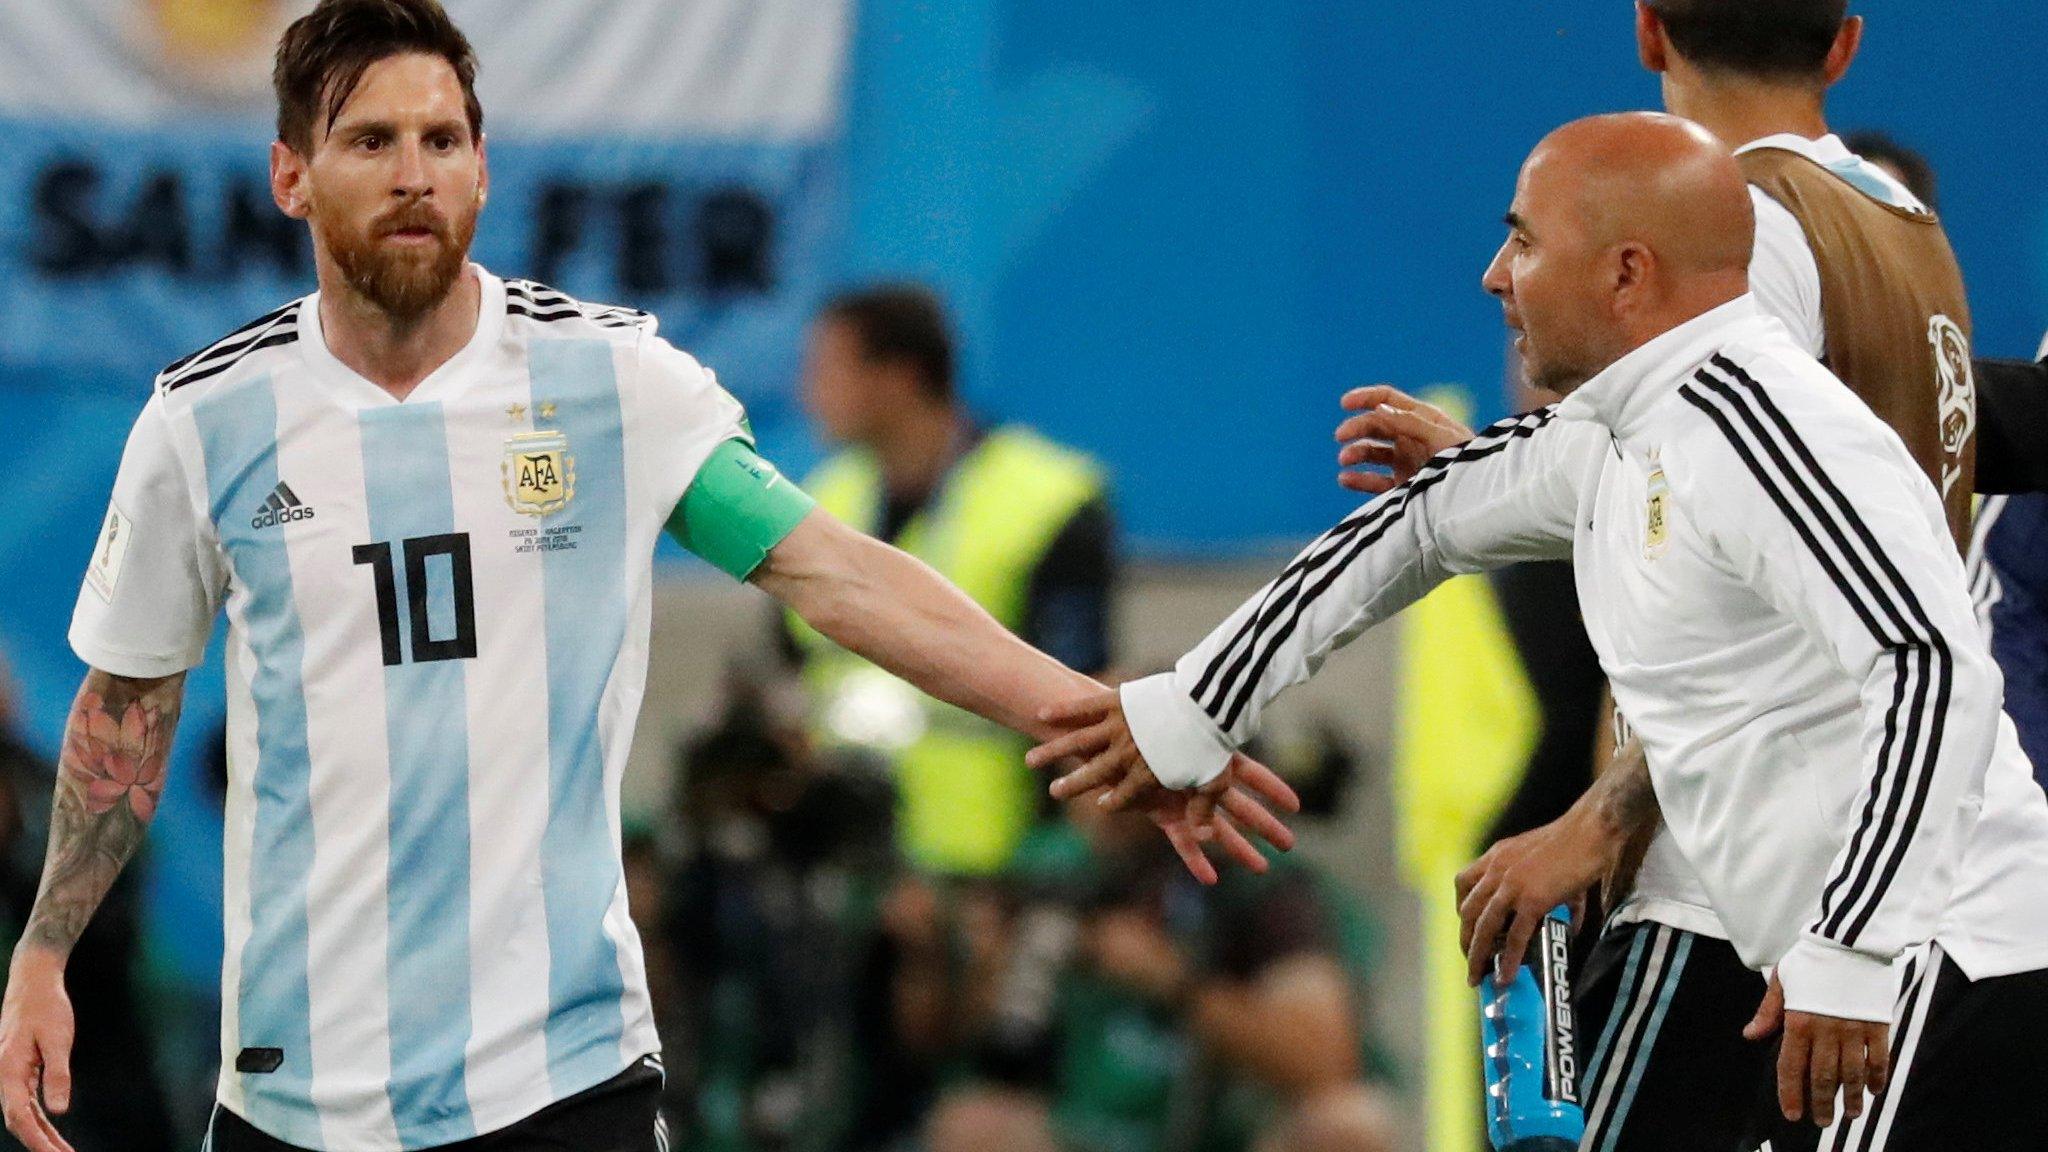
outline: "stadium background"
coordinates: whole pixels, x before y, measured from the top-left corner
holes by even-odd
[[[963,334],[966,397],[986,419],[1026,421],[1109,465],[1118,516],[1138,566],[1125,591],[1123,652],[1134,667],[1169,658],[1224,612],[1274,555],[1342,513],[1329,439],[1339,389],[1375,380],[1457,389],[1480,417],[1503,406],[1499,310],[1477,288],[1520,157],[1548,128],[1582,113],[1657,105],[1656,80],[1636,66],[1627,6],[1617,0],[1474,6],[1280,0],[1260,6],[1000,0],[449,0],[479,46],[494,182],[477,256],[496,271],[539,277],[577,296],[649,308],[747,404],[767,454],[799,474],[819,457],[794,391],[803,323],[833,286],[879,277],[923,279],[944,293]],[[0,4],[0,424],[7,438],[0,647],[14,671],[28,741],[53,753],[80,670],[62,635],[126,432],[157,367],[311,286],[303,240],[271,209],[264,183],[269,45],[300,4],[247,0],[7,0]],[[2026,356],[2048,316],[2048,94],[2028,77],[2048,22],[2039,0],[1989,0],[1967,7],[1871,0],[1863,54],[1830,105],[1838,128],[1882,128],[1927,154],[1941,177],[1943,213],[1969,281],[1980,353]],[[153,979],[201,1004],[218,966],[219,817],[197,800],[194,765],[221,712],[218,660],[194,678],[178,762],[151,844],[146,913]],[[721,668],[761,640],[751,597],[670,551],[629,806],[661,807],[670,746],[702,718]],[[1369,895],[1393,931],[1376,1024],[1399,1062],[1419,1060],[1411,963],[1413,896],[1400,889],[1382,773],[1311,847]],[[1394,639],[1379,635],[1337,665],[1298,714],[1332,715],[1367,750],[1388,745]]]

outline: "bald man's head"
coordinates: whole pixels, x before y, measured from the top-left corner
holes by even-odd
[[[1746,182],[1727,148],[1697,124],[1659,113],[1628,113],[1592,117],[1568,124],[1545,137],[1522,168],[1509,218],[1510,237],[1486,273],[1485,287],[1503,301],[1530,383],[1565,393],[1647,340],[1745,292],[1755,225]]]

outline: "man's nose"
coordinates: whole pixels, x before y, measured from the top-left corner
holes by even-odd
[[[419,141],[409,141],[398,144],[396,166],[393,176],[393,194],[403,196],[420,196],[428,194],[431,190],[423,149]]]
[[[1508,255],[1507,246],[1503,245],[1488,266],[1482,276],[1482,288],[1493,296],[1504,299],[1508,296],[1512,283],[1507,271],[1507,263]]]

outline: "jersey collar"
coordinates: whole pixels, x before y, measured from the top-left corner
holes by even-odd
[[[1778,322],[1763,314],[1754,296],[1746,293],[1661,334],[1627,354],[1572,392],[1559,407],[1560,415],[1599,422],[1624,439],[1633,433],[1654,405],[1686,379],[1692,371],[1743,330]]]
[[[1775,149],[1794,152],[1804,156],[1823,166],[1850,159],[1854,156],[1839,136],[1831,133],[1813,139],[1794,133],[1778,133],[1750,141],[1733,150],[1738,156],[1761,149]]]
[[[471,338],[461,349],[427,376],[402,402],[340,361],[328,347],[321,327],[318,292],[302,299],[298,321],[301,338],[296,342],[309,369],[337,398],[355,408],[446,400],[465,390],[475,378],[477,368],[501,339],[507,318],[504,282],[474,262],[467,267],[477,275],[480,285],[478,322]]]
[[[1897,179],[1883,169],[1850,150],[1838,135],[1828,134],[1814,139],[1791,133],[1779,133],[1748,142],[1734,151],[1739,156],[1763,149],[1773,149],[1795,153],[1828,170],[1860,191],[1878,201],[1903,210],[1926,214],[1932,211]]]

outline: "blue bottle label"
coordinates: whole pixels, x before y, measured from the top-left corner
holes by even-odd
[[[1544,920],[1538,937],[1539,957],[1539,980],[1547,1018],[1545,1095],[1553,1101],[1577,1105],[1582,1103],[1579,1091],[1579,1061],[1569,973],[1570,955],[1569,923],[1552,915]]]

